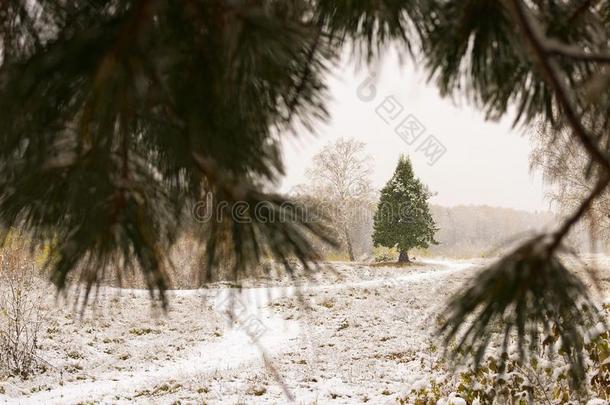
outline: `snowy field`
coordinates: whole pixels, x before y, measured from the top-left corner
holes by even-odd
[[[202,403],[245,404],[256,403],[339,404],[350,403],[395,404],[400,397],[434,378],[441,379],[446,375],[435,365],[442,350],[440,340],[434,336],[438,316],[443,314],[446,299],[474,274],[485,261],[427,261],[403,268],[334,263],[309,282],[297,279],[298,289],[284,279],[271,282],[272,287],[250,287],[239,290],[216,286],[205,290],[173,291],[167,315],[151,307],[147,291],[136,290],[102,289],[96,301],[87,307],[82,318],[69,305],[51,300],[47,303],[49,316],[43,329],[40,355],[46,362],[46,371],[25,381],[16,379],[0,382],[0,401],[7,403],[87,404],[98,403]]]

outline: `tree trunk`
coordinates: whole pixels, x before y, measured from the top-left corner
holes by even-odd
[[[350,261],[354,261],[355,259],[352,244],[351,239],[348,232],[347,228],[344,228],[344,236],[345,238],[348,251],[349,259]]]
[[[400,250],[399,254],[398,263],[410,263],[410,261],[407,250]]]

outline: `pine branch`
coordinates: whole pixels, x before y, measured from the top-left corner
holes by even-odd
[[[565,113],[573,132],[590,157],[600,165],[602,170],[597,186],[571,217],[567,219],[556,234],[553,242],[549,248],[549,255],[554,252],[571,229],[583,216],[588,210],[595,199],[604,192],[610,181],[610,155],[603,152],[597,145],[595,139],[601,137],[590,134],[583,124],[576,111],[576,107],[571,98],[568,91],[560,77],[559,69],[555,61],[549,55],[548,41],[524,4],[521,0],[511,0],[510,3],[516,23],[521,29],[532,52],[532,59],[541,71],[545,79],[554,92],[560,105]]]
[[[605,321],[592,301],[587,286],[560,260],[559,253],[570,253],[563,248],[562,242],[570,230],[585,214],[594,202],[607,188],[610,181],[610,158],[598,145],[599,136],[590,133],[583,123],[571,94],[564,81],[558,64],[552,51],[552,41],[546,38],[538,22],[534,20],[527,6],[520,0],[509,0],[508,4],[515,24],[520,30],[529,49],[530,59],[552,92],[572,131],[573,135],[599,169],[599,176],[595,188],[553,235],[542,234],[526,242],[483,271],[471,284],[466,291],[456,295],[449,304],[450,313],[440,330],[448,343],[456,340],[457,347],[453,352],[454,357],[461,354],[474,359],[475,367],[479,365],[491,341],[502,339],[502,350],[507,353],[509,340],[516,339],[518,353],[521,359],[525,359],[527,353],[544,346],[544,334],[553,342],[561,342],[561,347],[556,347],[570,364],[574,383],[581,383],[585,377],[583,349],[584,338],[590,325]]]
[[[41,45],[41,40],[39,34],[36,30],[28,13],[25,7],[25,2],[20,2],[18,6],[18,12],[20,19],[26,26],[28,32],[32,37],[37,48]]]
[[[541,30],[538,22],[534,20],[526,5],[520,0],[509,0],[509,4],[516,24],[521,30],[532,52],[532,59],[534,63],[540,70],[548,84],[553,90],[560,105],[563,110],[574,133],[581,144],[589,154],[603,169],[606,173],[610,173],[610,157],[597,147],[595,137],[589,133],[582,123],[576,109],[576,107],[569,94],[568,90],[560,77],[559,69],[555,61],[549,58],[548,42]]]
[[[285,122],[290,123],[297,106],[300,98],[307,85],[307,82],[311,74],[311,64],[314,63],[314,58],[319,46],[322,33],[322,27],[317,26],[313,42],[307,54],[305,64],[300,80],[293,96],[288,105],[288,113]]]
[[[554,56],[560,56],[572,59],[577,61],[610,64],[610,53],[586,52],[576,47],[568,46],[555,41],[548,40],[544,52],[547,54]]]
[[[223,262],[232,262],[235,279],[248,269],[248,265],[257,265],[263,253],[268,253],[282,263],[289,274],[293,273],[294,269],[287,258],[294,256],[303,266],[305,270],[311,270],[311,265],[316,263],[320,258],[310,241],[305,238],[305,231],[332,247],[338,246],[336,241],[325,224],[326,219],[296,203],[290,202],[278,195],[262,193],[246,182],[238,182],[233,178],[222,174],[213,160],[193,152],[193,158],[205,181],[209,191],[215,198],[209,210],[227,204],[222,208],[228,211],[220,220],[213,218],[208,234],[207,249],[206,248],[208,277],[212,268],[218,265],[217,256],[224,247],[221,242],[229,240],[231,245],[228,250],[222,250]],[[247,208],[239,219],[232,215],[233,204],[240,204]],[[262,205],[266,209],[256,212],[256,208]]]
[[[527,360],[527,354],[543,348],[549,343],[549,353],[554,354],[560,353],[571,366],[572,383],[581,384],[585,376],[584,342],[589,329],[598,323],[605,323],[604,318],[590,298],[588,289],[581,279],[571,272],[557,255],[548,256],[550,239],[543,234],[526,242],[475,276],[466,290],[455,295],[450,302],[448,316],[439,328],[439,333],[443,335],[448,347],[452,343],[457,344],[451,355],[455,361],[473,357],[475,369],[479,366],[492,342],[498,343],[503,353],[509,354],[509,342],[515,339],[517,352],[522,361]],[[501,369],[505,366],[508,356],[501,355]]]
[[[579,4],[568,18],[565,26],[569,26],[575,23],[586,11],[592,7],[594,7],[599,0],[582,0],[581,4]]]
[[[553,238],[553,241],[549,247],[549,255],[551,255],[560,245],[562,241],[573,227],[585,214],[589,210],[596,199],[600,197],[610,183],[610,175],[606,175],[598,181],[596,186],[584,201],[583,200],[577,210],[566,220],[555,234]]]

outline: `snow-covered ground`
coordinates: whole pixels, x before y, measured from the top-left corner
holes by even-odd
[[[103,289],[95,302],[87,307],[82,318],[65,304],[49,301],[40,355],[47,362],[47,371],[28,380],[13,379],[0,383],[0,401],[7,403],[177,403],[221,403],[225,404],[278,403],[318,404],[323,403],[396,403],[397,398],[433,378],[441,378],[435,366],[441,342],[434,336],[438,316],[443,314],[446,299],[470,277],[483,262],[428,261],[403,268],[333,263],[309,284],[297,279],[298,288],[285,281],[273,283],[274,287],[256,287],[240,289],[217,288],[173,291],[167,315],[151,307],[147,291],[135,290]]]

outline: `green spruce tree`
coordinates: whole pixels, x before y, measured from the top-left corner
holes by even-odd
[[[401,156],[393,176],[381,191],[381,195],[374,221],[374,230],[373,239],[375,246],[397,247],[399,252],[399,263],[409,262],[408,251],[414,248],[427,248],[431,244],[436,244],[434,237],[437,228],[429,210],[428,201],[430,194],[423,183],[415,177],[410,160],[406,156]]]

